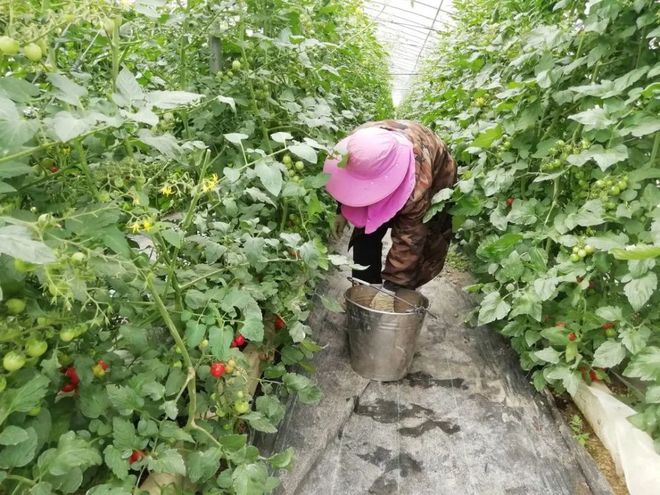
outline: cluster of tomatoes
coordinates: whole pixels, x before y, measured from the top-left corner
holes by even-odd
[[[301,180],[299,173],[303,171],[305,167],[303,162],[299,160],[294,162],[292,158],[289,154],[285,154],[282,160],[287,169],[287,175],[295,182],[300,182]]]
[[[597,180],[593,185],[590,192],[591,197],[600,199],[606,209],[610,210],[614,210],[617,206],[616,198],[629,187],[628,176],[622,175],[624,176],[608,176]]]
[[[595,252],[595,248],[589,244],[585,244],[582,240],[578,244],[573,247],[572,252],[569,259],[573,262],[578,262],[582,260],[586,257],[593,254]]]
[[[591,142],[585,139],[575,146],[562,140],[558,140],[549,150],[550,158],[543,162],[541,166],[541,171],[549,172],[561,169],[569,155],[574,153],[578,153],[591,147]]]
[[[45,48],[34,42],[30,42],[21,48],[20,44],[14,38],[7,36],[0,36],[0,53],[6,56],[14,56],[18,54],[22,51],[22,54],[29,60],[33,62],[38,62],[42,59]]]

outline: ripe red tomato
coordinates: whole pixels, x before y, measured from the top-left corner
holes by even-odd
[[[594,370],[590,370],[589,375],[589,377],[592,382],[599,381],[598,375],[597,374]]]
[[[575,333],[573,332],[572,332],[568,334],[568,340],[571,341],[575,341],[577,337]]]
[[[109,365],[102,359],[98,359],[97,364],[105,371],[107,371],[109,369]]]
[[[606,322],[601,325],[601,327],[603,330],[607,330],[613,328],[614,326],[614,322]]]
[[[557,321],[555,325],[555,327],[559,327],[564,328],[566,325],[566,323],[562,321]]]
[[[130,457],[129,458],[129,463],[132,464],[139,461],[140,460],[145,457],[145,453],[143,451],[139,450],[133,450]]]
[[[223,363],[217,362],[213,362],[210,368],[210,373],[213,377],[217,378],[221,378],[225,373],[225,366]]]
[[[274,326],[277,331],[281,330],[286,327],[286,324],[284,320],[279,316],[277,316],[274,322]]]
[[[231,347],[240,347],[244,345],[245,345],[246,341],[245,337],[239,334],[233,340]]]
[[[514,202],[514,198],[510,197],[506,200],[506,203],[508,207],[512,207],[512,206]]]
[[[75,368],[73,367],[69,367],[65,369],[64,374],[69,380],[71,384],[75,386],[79,384],[79,377]]]
[[[75,391],[77,386],[72,383],[67,383],[62,386],[61,391],[65,393],[69,393]]]

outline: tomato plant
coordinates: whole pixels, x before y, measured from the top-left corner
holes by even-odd
[[[322,159],[341,133],[364,121],[383,117],[392,111],[383,50],[376,43],[372,27],[354,0],[320,0],[147,2],[73,1],[56,3],[10,0],[10,14],[0,13],[0,354],[0,481],[3,493],[49,493],[132,494],[152,474],[174,475],[176,482],[194,484],[198,493],[269,493],[277,486],[276,471],[291,464],[290,450],[265,459],[249,441],[248,429],[273,433],[285,413],[281,397],[296,393],[305,404],[319,401],[321,391],[301,371],[312,370],[310,359],[318,349],[305,322],[315,285],[338,257],[329,256],[325,243],[333,209],[323,190]],[[258,396],[251,396],[249,351],[262,356]],[[274,315],[282,315],[288,324],[274,332]]]
[[[436,129],[452,146],[461,163],[461,179],[454,191],[443,191],[436,197],[437,210],[449,202],[463,250],[471,257],[478,283],[469,289],[483,296],[474,320],[480,324],[492,324],[511,340],[525,370],[533,370],[533,384],[541,390],[548,384],[574,393],[580,378],[607,381],[613,374],[631,385],[638,414],[630,420],[660,440],[660,294],[657,290],[660,252],[660,118],[660,66],[658,62],[660,8],[653,0],[573,1],[529,2],[480,0],[456,2],[458,26],[444,36],[402,110]]]

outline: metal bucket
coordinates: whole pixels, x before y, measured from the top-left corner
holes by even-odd
[[[346,323],[348,335],[351,365],[355,372],[366,378],[379,381],[396,381],[402,379],[407,373],[412,361],[418,336],[421,330],[426,313],[422,310],[414,310],[403,301],[394,301],[394,312],[380,311],[369,307],[378,291],[372,287],[357,285],[347,290],[345,294],[346,304]],[[397,292],[397,296],[417,307],[428,308],[429,302],[426,297],[416,291],[402,290]]]

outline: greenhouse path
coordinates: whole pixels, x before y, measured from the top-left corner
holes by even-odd
[[[329,313],[319,305],[310,322],[317,340],[325,348],[317,356],[317,378],[325,397],[317,407],[291,403],[281,432],[268,442],[273,450],[293,446],[296,450],[296,465],[284,476],[280,494],[293,495],[397,494],[404,495],[461,495],[465,494],[566,495],[611,494],[609,486],[581,446],[574,442],[568,429],[545,398],[535,391],[519,367],[516,357],[505,340],[487,328],[467,328],[462,321],[472,305],[460,287],[462,274],[448,271],[421,290],[431,301],[431,309],[440,319],[427,319],[421,334],[412,368],[408,376],[399,383],[368,382],[350,369],[342,314]],[[344,274],[336,273],[326,287],[328,295],[339,297],[348,285]]]

